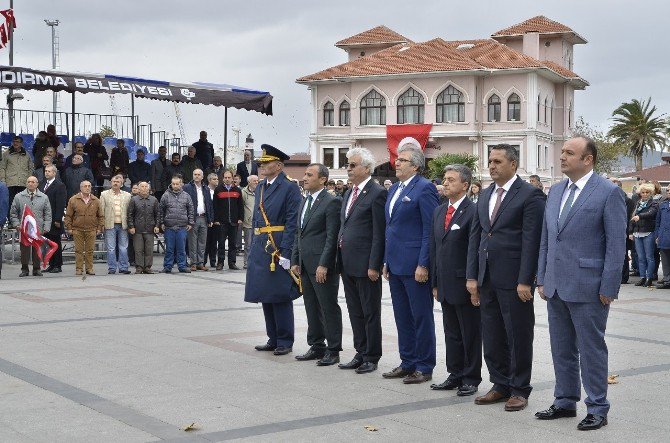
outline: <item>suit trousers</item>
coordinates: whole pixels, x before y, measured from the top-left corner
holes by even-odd
[[[262,303],[263,310],[266,326],[266,332],[268,336],[268,344],[277,347],[281,346],[286,347],[292,347],[294,342],[294,324],[293,301],[278,303]]]
[[[227,222],[222,222],[219,226],[219,237],[217,254],[218,256],[218,264],[222,265],[225,260],[225,254],[226,240],[228,240],[228,265],[235,264],[236,260],[236,247],[237,225],[233,225]]]
[[[414,275],[408,276],[390,274],[389,280],[394,316],[398,333],[398,342],[402,368],[411,371],[417,370],[425,374],[431,374],[436,364],[436,345],[435,326],[433,310],[433,300],[430,283],[420,283],[415,280]]]
[[[135,256],[134,259],[136,267],[144,269],[150,269],[153,264],[153,256],[154,234],[153,232],[147,233],[140,233],[136,232],[133,236],[133,242]]]
[[[75,267],[76,271],[84,271],[84,263],[86,272],[94,272],[93,261],[93,253],[95,245],[96,235],[96,231],[85,231],[73,229],[72,232],[74,242],[75,262]]]
[[[382,355],[381,299],[382,295],[382,276],[376,282],[372,282],[368,277],[354,277],[342,272],[341,276],[343,284],[348,312],[353,332],[353,339],[356,356],[366,362],[378,363]]]
[[[203,265],[206,263],[205,256],[207,241],[207,235],[208,229],[206,215],[202,215],[195,218],[195,222],[192,228],[188,233],[188,244],[190,261],[192,265]]]
[[[481,373],[482,357],[481,322],[480,308],[468,303],[455,305],[447,302],[441,302],[446,350],[446,366],[451,378],[458,380],[459,384],[463,384],[478,386],[482,380]]]
[[[20,245],[21,270],[28,270],[32,258],[33,271],[40,269],[40,260],[36,252],[32,246],[26,246],[20,243]]]
[[[207,237],[206,250],[204,260],[206,262],[208,258],[211,267],[216,266],[218,244],[220,235],[220,225],[213,225],[207,229]]]
[[[342,350],[342,316],[341,309],[338,303],[339,275],[335,273],[329,272],[325,283],[317,283],[315,274],[304,272],[304,267],[301,276],[303,288],[303,296],[308,323],[307,340],[308,345],[316,349],[326,349],[326,342],[328,351],[337,353]]]
[[[534,326],[535,322],[533,301],[522,302],[518,295],[516,289],[500,289],[492,286],[487,272],[484,279],[484,283],[480,289],[480,302],[483,346],[484,350],[484,358],[487,365],[494,390],[506,396],[513,395],[528,398],[532,390],[531,381],[533,349]]]
[[[556,381],[554,394],[555,398],[554,404],[565,409],[575,409],[581,393],[580,376],[587,396],[585,400],[587,413],[607,417],[610,405],[607,399],[608,351],[604,336],[610,305],[603,305],[599,300],[587,303],[565,302],[556,294],[548,300],[548,318],[552,356]]]
[[[62,252],[61,231],[60,227],[45,234],[44,236],[57,244],[58,248],[52,256],[48,264],[53,267],[63,267]]]

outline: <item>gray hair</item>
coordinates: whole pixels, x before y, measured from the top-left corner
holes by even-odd
[[[504,144],[498,144],[490,147],[491,150],[501,150],[505,151],[505,156],[509,162],[513,162],[512,161],[516,163],[517,169],[519,166],[519,154],[515,147],[511,145],[502,143]]]
[[[469,186],[472,181],[472,170],[468,167],[462,164],[452,164],[445,166],[444,171],[445,173],[449,171],[454,171],[458,173],[460,178],[462,182],[466,182]]]
[[[351,157],[358,155],[361,159],[361,165],[366,168],[372,173],[375,167],[376,162],[374,156],[371,151],[365,148],[360,147],[356,147],[348,150],[346,154],[347,159],[351,159]]]
[[[44,169],[45,171],[48,170],[53,170],[55,173],[57,169],[52,163],[51,165],[47,165]]]
[[[317,167],[318,171],[318,177],[320,178],[324,178],[324,176],[327,180],[329,177],[329,172],[328,168],[324,165],[320,163],[312,163],[307,166],[308,168],[313,166]]]
[[[207,175],[207,178],[208,182],[213,178],[218,178],[218,175],[215,173],[211,173]]]
[[[410,143],[407,143],[398,148],[398,154],[405,152],[411,152],[410,163],[418,168],[417,172],[420,173],[424,170],[425,166],[425,157],[422,150],[415,145]]]

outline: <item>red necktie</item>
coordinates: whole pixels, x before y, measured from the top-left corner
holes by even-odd
[[[453,214],[455,211],[454,207],[451,205],[449,205],[446,215],[445,220],[445,230],[447,230],[450,223],[452,219],[453,215]]]
[[[358,196],[359,187],[355,186],[354,185],[353,192],[349,205],[347,209],[346,214],[348,216],[351,209]]]

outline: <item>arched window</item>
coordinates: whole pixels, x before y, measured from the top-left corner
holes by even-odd
[[[465,106],[463,94],[451,85],[438,95],[436,103],[436,123],[453,122],[465,122],[464,114]]]
[[[488,122],[500,122],[501,106],[500,98],[494,93],[488,100]]]
[[[507,111],[507,121],[520,121],[521,110],[520,99],[516,93],[512,93],[508,98],[507,103],[508,108]]]
[[[360,125],[386,125],[386,105],[384,97],[375,90],[373,89],[361,99],[360,106]]]
[[[334,107],[333,103],[329,101],[324,104],[323,109],[323,126],[334,126]]]
[[[544,121],[546,125],[549,121],[548,120],[548,98],[545,98],[544,107]]]
[[[541,112],[540,114],[541,108],[541,99],[539,94],[538,93],[537,100],[537,121],[540,122]]]
[[[397,124],[414,123],[424,123],[424,97],[412,88],[410,88],[398,98],[397,109]]]
[[[572,100],[569,105],[568,112],[568,128],[572,128],[572,117],[573,107]]]
[[[550,104],[550,120],[549,122],[550,126],[550,130],[553,134],[553,115],[554,101],[552,100]]]
[[[339,125],[342,126],[350,126],[350,105],[348,101],[344,101],[340,104],[339,109]]]

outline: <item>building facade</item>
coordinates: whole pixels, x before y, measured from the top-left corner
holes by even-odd
[[[368,148],[374,153],[378,166],[375,176],[392,176],[386,139],[386,125],[424,123],[433,125],[425,151],[428,159],[447,153],[469,153],[479,156],[479,174],[484,181],[488,180],[487,168],[489,147],[499,143],[508,143],[517,147],[520,154],[519,174],[523,177],[537,173],[547,185],[560,177],[559,158],[561,145],[570,135],[575,121],[574,90],[584,90],[589,83],[573,72],[573,46],[587,41],[567,26],[540,16],[496,32],[489,39],[448,41],[438,38],[418,44],[382,25],[337,42],[335,46],[347,52],[347,62],[298,79],[298,83],[307,85],[311,94],[312,122],[310,133],[310,152],[312,161],[327,164],[333,178],[346,178],[346,153],[350,147],[360,146]]]

